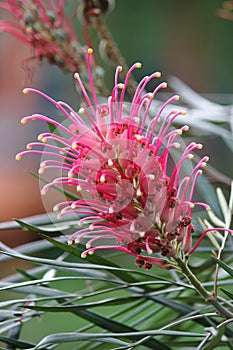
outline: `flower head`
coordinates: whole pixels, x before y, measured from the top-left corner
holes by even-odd
[[[16,0],[0,1],[0,7],[9,11],[14,17],[16,21],[12,21],[6,20],[0,21],[0,31],[8,32],[23,42],[32,47],[38,60],[45,58],[49,61],[49,63],[55,64],[66,71],[68,70],[72,72],[76,71],[80,71],[80,67],[84,55],[83,50],[73,29],[70,21],[67,17],[64,10],[65,5],[65,1],[61,0],[44,2],[40,0],[33,1],[31,0],[24,0],[20,1]]]
[[[57,102],[43,93],[31,88],[24,89],[24,93],[35,92],[52,102],[59,110],[63,112],[69,123],[68,127],[44,115],[35,114],[22,119],[23,124],[30,120],[40,119],[57,127],[56,133],[44,133],[38,136],[40,141],[28,145],[28,150],[17,154],[17,160],[27,153],[46,154],[50,158],[42,162],[39,174],[50,168],[59,168],[63,174],[42,188],[44,194],[50,187],[60,185],[70,185],[76,189],[77,199],[67,200],[55,206],[55,211],[60,211],[59,218],[67,214],[77,213],[83,216],[78,223],[79,229],[69,237],[68,244],[78,243],[85,237],[89,237],[83,257],[101,249],[115,249],[135,256],[137,266],[149,269],[154,265],[166,269],[171,269],[170,261],[181,251],[188,253],[192,246],[192,234],[195,230],[192,220],[193,206],[198,205],[209,208],[205,203],[194,203],[193,196],[196,183],[209,157],[204,157],[194,166],[188,175],[182,176],[182,170],[187,162],[193,158],[192,152],[203,146],[193,142],[184,148],[177,160],[171,157],[177,152],[179,136],[189,128],[185,125],[179,129],[171,129],[172,121],[178,116],[185,114],[184,111],[171,110],[165,115],[167,104],[178,100],[177,94],[166,101],[155,116],[150,109],[153,99],[159,90],[166,87],[167,83],[161,83],[151,92],[144,92],[148,82],[161,76],[159,71],[145,77],[139,82],[130,105],[125,103],[125,95],[129,78],[132,71],[141,67],[141,63],[135,63],[129,70],[123,83],[119,82],[120,67],[116,67],[115,82],[111,95],[106,102],[100,104],[94,88],[91,66],[92,49],[88,49],[87,63],[91,96],[87,92],[77,72],[74,77],[82,90],[85,104],[77,112],[64,102]],[[45,150],[38,148],[48,142]],[[115,243],[105,244],[110,238]]]

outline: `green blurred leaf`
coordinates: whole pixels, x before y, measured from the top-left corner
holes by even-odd
[[[16,348],[23,349],[31,349],[35,347],[37,345],[35,344],[23,341],[17,340],[3,336],[0,335],[0,341],[1,341],[6,344],[13,346]]]
[[[222,288],[220,288],[221,292],[222,290],[223,292],[224,293],[230,298],[233,300],[233,294],[226,290]]]
[[[222,268],[232,276],[233,276],[233,268],[232,268],[228,265],[222,261],[214,257],[211,258]]]

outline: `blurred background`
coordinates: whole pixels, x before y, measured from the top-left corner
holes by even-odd
[[[144,63],[142,69],[137,72],[137,79],[156,70],[162,71],[164,80],[169,80],[169,76],[175,76],[179,78],[197,92],[206,96],[214,101],[229,104],[233,103],[233,46],[232,41],[233,21],[222,19],[217,16],[216,11],[223,6],[221,0],[190,1],[180,0],[149,0],[145,1],[133,0],[122,1],[116,0],[114,10],[106,16],[106,22],[128,66],[137,61]],[[31,49],[8,34],[0,33],[0,159],[1,163],[0,182],[0,222],[45,212],[40,195],[38,181],[30,175],[28,171],[36,172],[40,161],[39,157],[29,155],[19,162],[15,162],[15,154],[25,149],[26,144],[36,139],[37,135],[44,130],[44,126],[38,122],[31,122],[24,126],[20,125],[20,119],[24,116],[37,112],[46,114],[48,105],[39,96],[31,94],[25,97],[22,93],[23,88],[28,85],[42,90],[56,99],[65,101],[77,108],[79,99],[75,90],[72,75],[64,73],[56,67],[49,65],[45,60],[39,66],[36,61],[26,60],[32,56]],[[219,137],[215,135],[207,139],[205,151],[210,154],[211,164],[228,176],[233,177],[232,160],[232,154],[221,142]],[[32,238],[21,231],[15,232],[0,232],[0,239],[11,246],[15,246]],[[106,74],[106,83],[111,84],[115,68],[104,63]],[[82,36],[82,19],[78,18],[76,25],[80,40],[84,42]],[[10,19],[9,14],[0,8],[0,19]],[[90,36],[94,43],[97,41],[95,31],[90,29]]]

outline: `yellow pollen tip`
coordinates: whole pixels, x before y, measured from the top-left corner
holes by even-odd
[[[168,84],[165,82],[162,83],[162,88],[167,88]]]
[[[25,87],[22,91],[24,95],[25,93],[25,95],[29,93],[29,90],[26,88]]]
[[[86,249],[90,249],[91,247],[91,245],[87,243],[86,245]]]
[[[119,66],[117,67],[119,72],[122,72],[123,69],[122,66]]]
[[[189,130],[189,126],[188,125],[184,125],[183,127],[183,131],[188,131]]]
[[[175,148],[178,149],[181,147],[180,143],[174,143]]]
[[[77,208],[78,207],[74,204],[76,203],[72,203],[71,208],[73,210]]]
[[[18,162],[19,159],[20,161],[22,157],[20,155],[16,155],[15,158]]]
[[[182,115],[186,115],[187,113],[188,112],[184,110],[183,112],[182,110]]]
[[[89,255],[93,255],[94,254],[94,250],[92,250],[88,252]]]
[[[92,224],[89,225],[89,230],[92,231],[94,230],[94,225]]]
[[[145,232],[139,232],[139,236],[143,238],[145,236]]]
[[[27,150],[32,150],[32,146],[29,144],[26,146]]]
[[[203,147],[203,145],[202,144],[198,144],[197,147],[198,149],[202,149]]]
[[[62,215],[60,214],[58,214],[57,217],[58,220],[61,220],[62,219]]]
[[[208,162],[209,161],[209,157],[207,155],[205,158],[205,162]]]
[[[161,72],[155,72],[155,77],[160,78],[161,76]]]
[[[79,227],[82,227],[83,225],[84,224],[80,221],[77,222],[79,223],[77,223]]]
[[[73,178],[74,177],[73,173],[69,173],[68,176],[68,178]]]
[[[93,49],[91,48],[88,49],[88,54],[92,54],[93,53]]]
[[[77,192],[81,192],[81,186],[79,185],[77,185],[76,190]]]
[[[85,113],[85,109],[82,107],[81,107],[78,112],[80,114],[84,114]]]
[[[67,243],[68,245],[72,245],[73,243],[73,241],[72,240],[68,240]]]
[[[114,213],[114,211],[112,207],[109,207],[109,210],[108,210],[110,214]]]
[[[175,95],[174,98],[175,101],[179,101],[180,97],[179,95]]]
[[[59,211],[59,209],[58,205],[55,205],[53,208],[54,213],[55,212]]]
[[[148,96],[151,100],[152,99],[154,98],[154,94],[153,93],[149,93]]]
[[[201,165],[202,168],[205,168],[207,166],[206,162],[202,162]]]
[[[28,121],[24,118],[22,118],[20,122],[21,122],[21,124],[25,125],[27,122]]]
[[[43,137],[44,136],[40,135],[37,137],[38,141],[42,141]]]
[[[179,129],[178,131],[177,129],[177,134],[180,135],[182,135],[183,131],[184,130]]]
[[[78,72],[74,73],[74,79],[78,79],[79,78],[79,74],[77,73]]]
[[[122,83],[119,84],[119,89],[124,89],[124,86],[126,86]]]
[[[105,176],[103,173],[100,178],[100,182],[103,183],[106,181]]]
[[[108,166],[112,167],[113,166],[113,162],[112,159],[109,159],[108,162]]]
[[[190,160],[194,158],[194,155],[193,154],[189,154],[188,157]]]
[[[140,118],[136,117],[134,117],[134,122],[138,124],[140,122]]]
[[[135,135],[135,137],[137,141],[141,141],[142,140],[142,136],[140,135]]]
[[[87,255],[84,251],[81,255],[81,258],[86,258]]]
[[[45,170],[42,168],[41,167],[38,171],[39,176],[40,175],[44,174]]]
[[[42,196],[46,195],[47,191],[46,189],[42,189],[41,192],[41,193]]]
[[[79,244],[80,242],[79,238],[76,238],[75,240],[75,244]]]
[[[148,175],[149,180],[155,180],[155,175],[151,174]]]
[[[207,205],[206,208],[207,211],[211,211],[211,207]]]
[[[192,203],[191,202],[189,207],[191,208],[194,208],[196,206]]]
[[[47,138],[43,137],[41,141],[44,143],[48,142],[47,141]]]
[[[142,67],[142,63],[138,62],[135,64],[136,68],[141,68]]]
[[[46,166],[44,162],[40,163],[40,168],[42,168]]]

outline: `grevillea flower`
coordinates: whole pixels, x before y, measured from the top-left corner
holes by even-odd
[[[77,200],[69,199],[55,206],[55,211],[60,211],[59,218],[67,214],[79,214],[83,217],[78,221],[79,229],[69,237],[68,244],[78,243],[84,238],[89,238],[82,256],[93,254],[96,250],[113,249],[135,256],[137,266],[149,269],[154,265],[164,269],[172,269],[172,261],[179,253],[188,254],[196,249],[196,244],[192,249],[192,234],[195,230],[192,220],[193,206],[201,206],[209,210],[208,204],[193,201],[193,196],[197,180],[206,164],[208,157],[204,157],[193,167],[189,174],[182,176],[185,164],[193,158],[193,151],[200,149],[203,145],[193,142],[184,148],[177,160],[171,155],[178,153],[179,136],[189,128],[185,126],[178,129],[171,128],[172,123],[177,116],[184,115],[184,111],[170,110],[165,114],[168,104],[178,100],[178,95],[173,96],[166,101],[156,115],[151,115],[150,108],[154,97],[160,89],[166,88],[167,84],[162,82],[151,92],[145,92],[146,85],[153,79],[160,77],[159,71],[145,77],[139,82],[130,105],[125,103],[125,95],[129,78],[133,70],[141,67],[141,63],[135,63],[127,73],[124,83],[119,82],[120,67],[116,68],[114,88],[111,95],[105,103],[100,103],[95,91],[91,69],[91,57],[93,50],[89,49],[87,55],[88,74],[91,94],[87,93],[78,73],[74,75],[83,93],[85,105],[77,112],[64,102],[58,102],[43,93],[32,88],[24,88],[24,93],[34,92],[44,97],[55,105],[65,116],[69,123],[68,127],[44,115],[36,114],[22,118],[23,125],[30,120],[38,119],[54,125],[58,130],[54,133],[47,132],[39,135],[39,142],[30,143],[27,150],[18,154],[17,159],[28,153],[37,153],[50,157],[41,163],[39,174],[50,168],[59,168],[63,174],[44,186],[42,190],[43,195],[51,186],[70,185],[76,189]],[[115,243],[107,244],[108,239]],[[46,148],[41,150],[41,146]]]
[[[8,0],[6,1],[0,1],[0,7],[9,11],[17,21],[12,21],[6,20],[0,21],[0,31],[4,31],[9,33],[28,45],[31,46],[35,53],[35,56],[39,61],[46,57],[50,63],[55,64],[61,68],[73,72],[80,71],[80,66],[84,57],[83,50],[72,27],[70,19],[68,19],[64,11],[65,4],[64,0],[49,1],[33,0]]]

